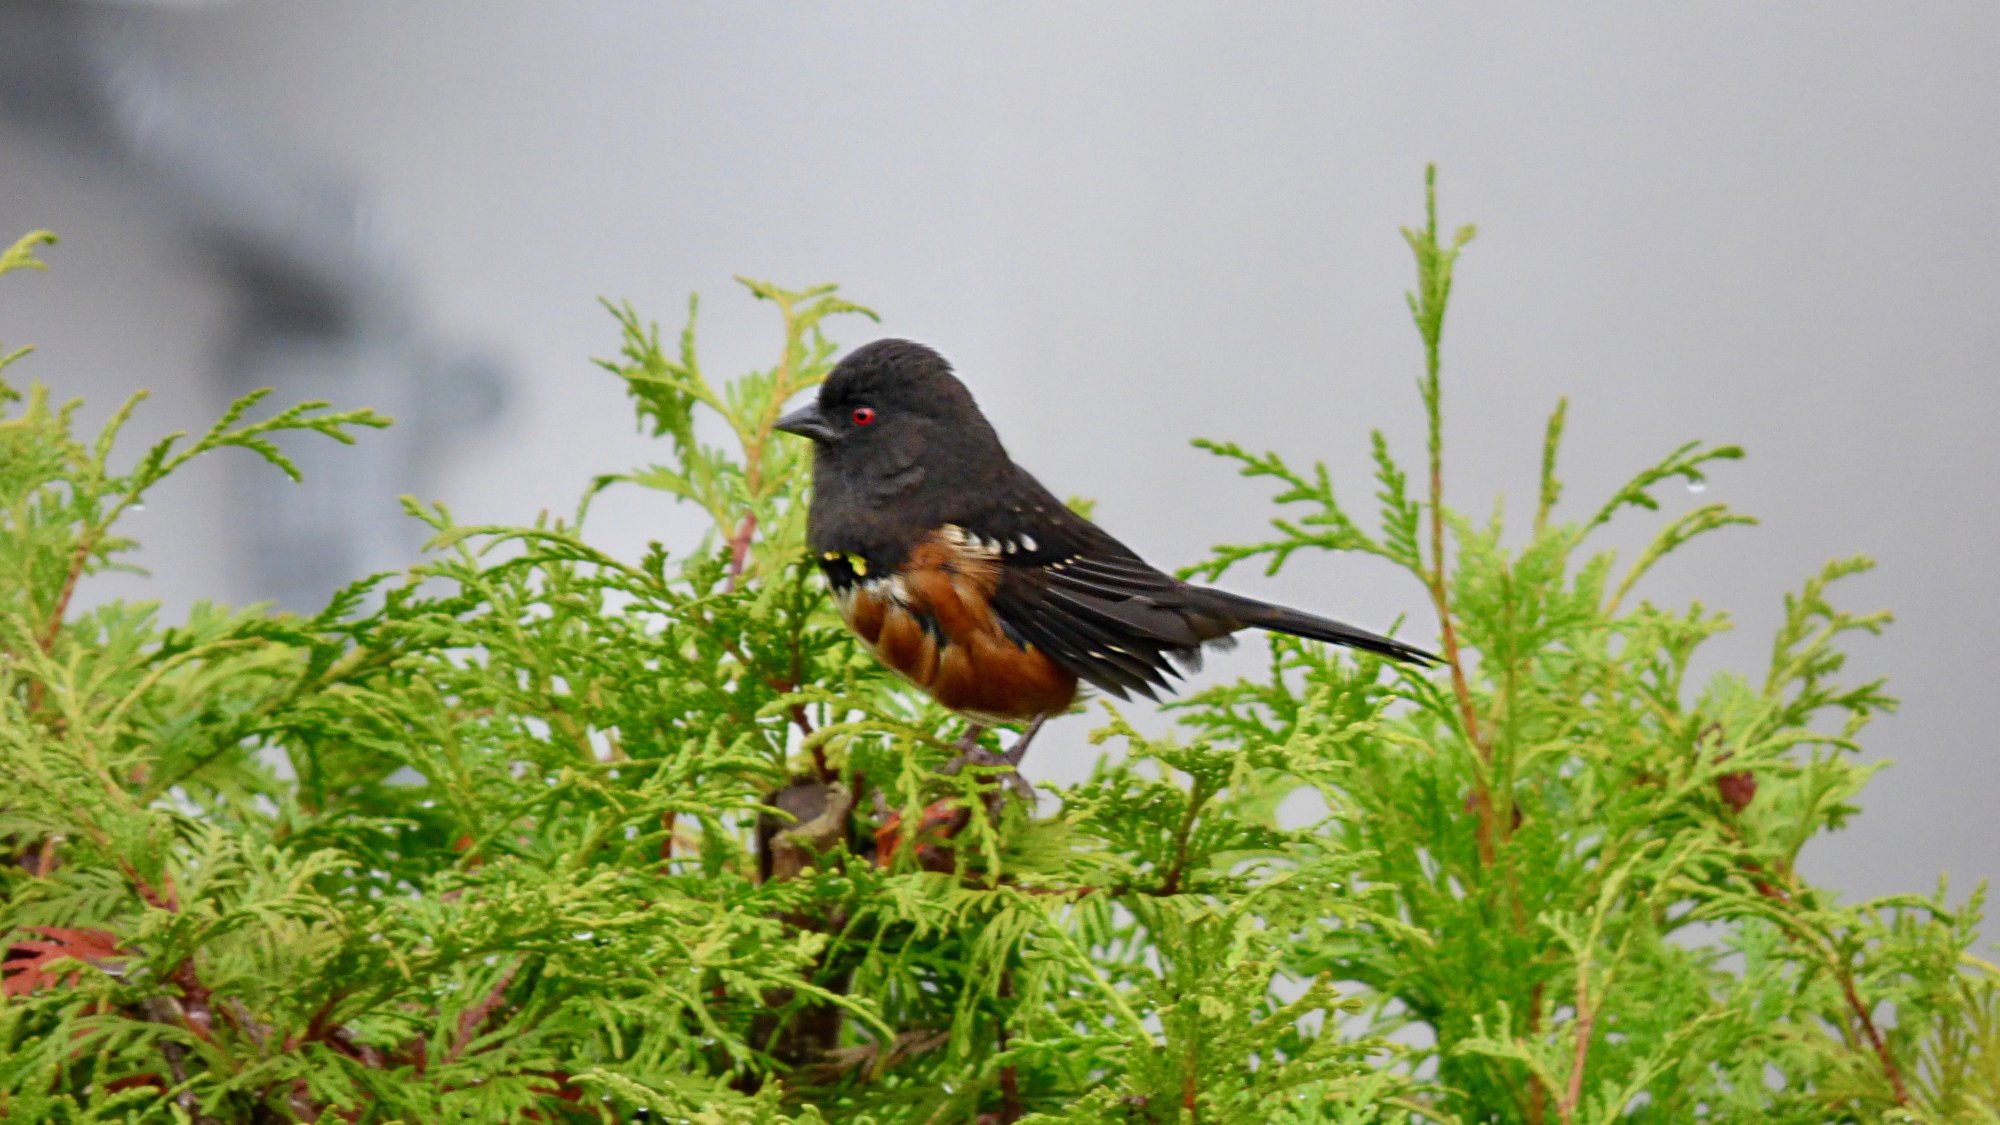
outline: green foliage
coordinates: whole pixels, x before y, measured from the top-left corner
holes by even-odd
[[[203,607],[171,626],[147,603],[71,609],[76,586],[130,548],[114,526],[158,480],[205,451],[238,446],[291,471],[269,435],[307,429],[341,440],[383,418],[307,404],[252,422],[253,395],[192,444],[163,440],[119,472],[112,451],[136,398],[90,443],[73,436],[75,410],[34,385],[1,420],[0,755],[0,940],[10,945],[0,997],[0,1118],[25,1121],[1364,1122],[2000,1122],[2000,1000],[1994,967],[1971,955],[1981,901],[1931,894],[1844,905],[1797,869],[1802,844],[1848,817],[1869,771],[1852,760],[1864,723],[1891,703],[1879,684],[1842,681],[1843,644],[1887,619],[1840,608],[1831,587],[1866,561],[1835,562],[1789,598],[1768,669],[1687,682],[1695,651],[1729,623],[1719,612],[1630,601],[1658,559],[1744,517],[1710,505],[1668,522],[1630,564],[1591,544],[1599,527],[1739,453],[1731,447],[1682,446],[1577,523],[1558,518],[1562,406],[1549,422],[1533,533],[1520,548],[1443,505],[1441,341],[1452,270],[1472,231],[1440,242],[1433,203],[1409,239],[1420,268],[1411,308],[1425,346],[1428,477],[1416,482],[1375,434],[1377,520],[1351,517],[1327,473],[1220,442],[1208,447],[1282,486],[1270,541],[1219,548],[1202,575],[1311,548],[1372,552],[1409,571],[1435,606],[1448,666],[1427,674],[1285,638],[1273,641],[1269,675],[1207,689],[1177,705],[1178,736],[1148,739],[1112,710],[1099,738],[1119,745],[1081,785],[1045,789],[1039,809],[987,799],[991,779],[937,774],[960,722],[904,689],[838,626],[803,548],[804,450],[770,428],[784,402],[826,376],[833,317],[868,314],[832,291],[745,284],[780,314],[774,365],[719,384],[703,373],[690,320],[674,347],[624,305],[618,376],[666,463],[591,481],[575,517],[520,527],[463,527],[441,505],[406,504],[435,534],[425,562],[339,590],[315,617]],[[589,544],[588,498],[632,485],[699,506],[713,522],[702,542],[616,559]],[[30,239],[0,260],[33,265]]]

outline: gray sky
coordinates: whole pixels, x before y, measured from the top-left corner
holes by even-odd
[[[1808,875],[1858,893],[1927,889],[1943,870],[1963,889],[2000,871],[2000,763],[1987,643],[1994,623],[1996,345],[2000,345],[2000,9],[1988,4],[1745,6],[653,4],[312,0],[136,12],[127,27],[176,84],[360,189],[411,281],[410,303],[441,338],[497,354],[515,380],[496,426],[435,451],[423,488],[469,520],[516,521],[571,506],[588,476],[651,460],[614,382],[587,362],[616,348],[601,294],[677,327],[687,293],[702,291],[709,370],[769,362],[776,318],[728,281],[739,272],[796,285],[835,279],[886,321],[835,327],[847,343],[890,333],[931,341],[955,360],[1016,456],[1058,491],[1094,495],[1106,526],[1163,566],[1260,534],[1268,492],[1186,445],[1201,434],[1325,460],[1365,509],[1367,429],[1382,425],[1408,459],[1420,454],[1419,351],[1401,302],[1413,270],[1395,227],[1419,219],[1424,162],[1440,164],[1445,222],[1476,221],[1447,334],[1448,493],[1471,511],[1531,512],[1539,427],[1559,394],[1572,399],[1566,469],[1572,514],[1684,439],[1740,442],[1751,456],[1672,508],[1720,498],[1762,518],[1665,564],[1645,594],[1730,608],[1741,629],[1716,643],[1704,667],[1761,671],[1783,595],[1828,558],[1867,552],[1882,568],[1841,593],[1844,605],[1896,609],[1893,632],[1857,646],[1853,675],[1888,674],[1906,709],[1869,733],[1870,755],[1898,761],[1870,787],[1859,824],[1808,853]],[[55,272],[0,289],[0,338],[42,345],[24,373],[91,397],[98,416],[131,387],[158,390],[138,433],[206,423],[225,398],[211,374],[237,298],[185,264],[185,247],[63,139],[0,115],[0,228],[56,227]],[[262,596],[234,562],[222,468],[206,466],[152,504],[148,560],[169,603]],[[1233,586],[1375,626],[1424,609],[1413,583],[1358,560],[1304,559],[1275,580],[1244,571]],[[616,551],[689,534],[696,517],[635,494],[603,505],[596,537]],[[1086,769],[1088,718],[1045,731],[1029,774],[1064,779]]]

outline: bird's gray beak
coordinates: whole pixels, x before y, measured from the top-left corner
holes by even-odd
[[[773,424],[775,429],[807,438],[817,442],[828,442],[836,437],[836,433],[827,423],[816,403],[808,405],[782,417]]]

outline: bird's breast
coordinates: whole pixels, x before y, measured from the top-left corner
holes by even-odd
[[[1075,699],[1078,681],[1037,648],[1017,643],[1003,630],[990,602],[999,580],[999,565],[992,553],[952,530],[928,535],[899,567],[881,573],[864,561],[865,573],[854,571],[849,560],[821,558],[833,585],[836,604],[846,624],[886,667],[933,696],[943,706],[982,720],[1017,720],[1066,709]],[[832,579],[835,567],[848,570],[846,582]]]

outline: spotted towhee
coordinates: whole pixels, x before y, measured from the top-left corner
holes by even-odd
[[[954,711],[981,723],[1026,720],[1032,725],[1003,759],[1013,765],[1044,718],[1072,705],[1081,680],[1121,698],[1171,688],[1169,678],[1198,665],[1202,646],[1252,626],[1375,652],[1406,663],[1431,663],[1436,657],[1413,646],[1339,622],[1175,579],[1145,563],[1126,546],[1066,506],[1008,456],[994,430],[942,355],[916,342],[884,338],[853,351],[829,374],[814,403],[781,418],[776,428],[815,442],[808,541],[846,623],[884,664]]]

